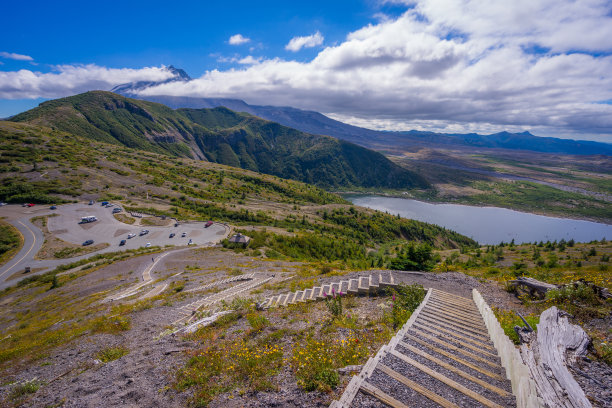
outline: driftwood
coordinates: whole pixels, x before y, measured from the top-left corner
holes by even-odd
[[[540,315],[540,322],[537,326],[537,333],[526,329],[517,331],[521,341],[520,352],[523,361],[528,368],[535,383],[536,388],[546,407],[557,408],[588,408],[592,407],[584,392],[572,375],[567,367],[574,364],[577,359],[585,356],[590,342],[590,338],[581,327],[569,323],[565,313],[552,306]]]
[[[547,290],[558,289],[558,285],[551,284],[527,277],[520,277],[517,279],[509,282],[517,288],[521,287],[527,289],[529,292],[530,296],[534,297],[537,296],[541,298],[545,297]]]
[[[565,287],[572,287],[576,288],[580,285],[585,285],[592,288],[595,294],[602,300],[612,299],[612,295],[607,288],[603,288],[583,279],[564,285],[557,285],[551,284],[527,277],[520,277],[515,280],[510,281],[511,284],[517,288],[523,288],[529,291],[530,296],[535,297],[544,298],[549,290],[562,288]]]

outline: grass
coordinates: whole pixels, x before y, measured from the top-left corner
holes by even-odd
[[[125,215],[127,214],[120,213],[116,213],[112,215],[114,216],[114,218],[123,223],[128,224],[134,224],[136,220],[132,217]]]
[[[493,308],[493,311],[506,335],[516,344],[520,344],[519,338],[514,328],[515,326],[526,327],[520,317],[514,311],[508,311],[497,308]],[[523,317],[535,331],[539,322],[539,315],[535,314],[530,314]]]
[[[13,385],[8,396],[10,400],[18,401],[24,398],[25,396],[36,393],[40,388],[44,384],[35,378],[28,381],[21,382]]]
[[[96,358],[103,363],[107,363],[118,359],[128,354],[130,350],[123,346],[116,346],[114,347],[108,347],[103,349],[96,354]]]
[[[295,347],[290,361],[296,377],[298,385],[306,391],[312,391],[316,390],[327,392],[338,387],[339,380],[338,368],[361,363],[369,356],[370,352],[367,342],[364,342],[353,332],[348,338],[335,340],[325,339],[307,338],[305,342]]]
[[[291,305],[286,308],[257,311],[250,308],[247,302],[237,302],[232,306],[233,312],[220,318],[213,325],[202,328],[187,338],[200,344],[195,350],[189,353],[189,362],[177,372],[175,387],[180,390],[191,390],[194,396],[192,406],[207,406],[220,395],[234,395],[266,390],[278,390],[280,384],[277,375],[283,372],[283,385],[288,374],[295,387],[310,391],[328,392],[339,387],[344,380],[338,376],[337,369],[349,365],[362,364],[395,334],[392,321],[387,318],[386,312],[395,303],[397,308],[405,308],[402,325],[423,298],[424,292],[422,286],[399,286],[394,302],[391,295],[375,299],[387,305],[385,310],[378,308],[374,314],[368,309],[367,316],[360,317],[360,307],[371,301],[367,298],[341,297],[346,307],[337,315],[325,314],[325,305],[321,302]],[[283,371],[283,363],[289,368]]]
[[[23,237],[16,228],[4,221],[0,219],[0,266],[6,262],[10,259],[20,250],[23,245]]]

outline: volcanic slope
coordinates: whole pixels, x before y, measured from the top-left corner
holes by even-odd
[[[160,104],[127,98],[110,92],[92,91],[83,94],[45,102],[38,107],[13,117],[12,121],[42,125],[99,141],[175,156],[209,161],[301,181],[327,188],[356,187],[405,189],[430,187],[424,178],[391,162],[381,154],[348,142],[325,136],[312,135],[243,113],[237,113],[225,108],[203,109],[182,109],[174,110]]]

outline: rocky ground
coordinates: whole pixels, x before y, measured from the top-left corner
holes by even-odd
[[[178,315],[177,308],[208,294],[222,290],[233,284],[227,284],[202,292],[186,292],[206,283],[217,281],[242,273],[257,272],[276,276],[273,281],[250,292],[257,299],[299,288],[300,284],[316,285],[371,273],[367,272],[351,272],[342,276],[318,275],[314,277],[306,274],[311,266],[295,262],[274,261],[238,254],[220,249],[188,249],[167,255],[152,273],[153,279],[169,283],[168,291],[130,312],[131,328],[117,333],[87,333],[58,347],[51,347],[41,356],[26,356],[0,365],[0,400],[4,406],[49,407],[53,406],[80,407],[120,406],[125,407],[180,407],[189,405],[192,397],[191,389],[180,392],[175,388],[177,370],[185,366],[187,358],[202,345],[192,338],[179,335],[159,336]],[[0,314],[0,330],[10,330],[17,321],[11,320],[11,314],[22,314],[41,305],[44,298],[51,295],[68,296],[76,302],[94,298],[97,305],[107,296],[140,281],[142,271],[151,261],[151,254],[129,259],[98,269],[66,282],[57,293],[33,288],[0,297],[4,312]],[[274,389],[263,391],[236,388],[216,396],[210,403],[210,407],[323,407],[339,396],[350,379],[350,374],[342,375],[340,387],[332,393],[306,392],[299,388],[291,368],[287,363],[273,379]],[[505,309],[527,311],[516,298],[497,285],[458,273],[396,272],[396,280],[410,284],[415,283],[471,298],[472,289],[478,289],[490,305]],[[265,315],[270,323],[258,336],[266,336],[282,329],[296,333],[324,325],[327,310],[323,301],[310,304],[268,310]],[[576,377],[591,395],[606,403],[610,400],[604,389],[612,377],[609,367],[596,363],[583,362]],[[364,296],[355,298],[346,311],[364,321],[380,319],[381,305],[388,300],[384,297]],[[14,396],[15,383],[36,379],[41,385],[37,392]],[[114,347],[128,349],[127,354],[116,360],[104,363],[99,360],[99,352]],[[229,338],[243,336],[249,327],[245,319],[240,319],[226,331]],[[286,350],[291,350],[293,337],[283,337],[281,341]],[[288,275],[295,276],[294,280],[279,281]],[[111,310],[113,304],[100,306]]]

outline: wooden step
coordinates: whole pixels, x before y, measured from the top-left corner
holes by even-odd
[[[367,277],[360,277],[359,279],[358,292],[361,293],[369,293],[369,278]]]
[[[358,291],[359,280],[357,279],[350,279],[349,282],[349,287],[347,291],[348,293],[352,294],[356,294],[360,293]]]
[[[410,408],[410,407],[395,399],[378,388],[372,385],[366,381],[363,381],[361,385],[360,390],[374,397],[379,400],[385,404],[394,408]]]
[[[370,288],[371,291],[378,291],[379,288],[377,280],[374,279],[373,275],[370,275],[368,279],[368,284]]]
[[[311,289],[306,289],[304,292],[304,297],[303,295],[302,301],[307,301],[311,300],[312,292],[313,294],[313,289],[309,288]]]
[[[344,280],[340,282],[340,292],[343,294],[348,294],[349,282],[348,280]]]

